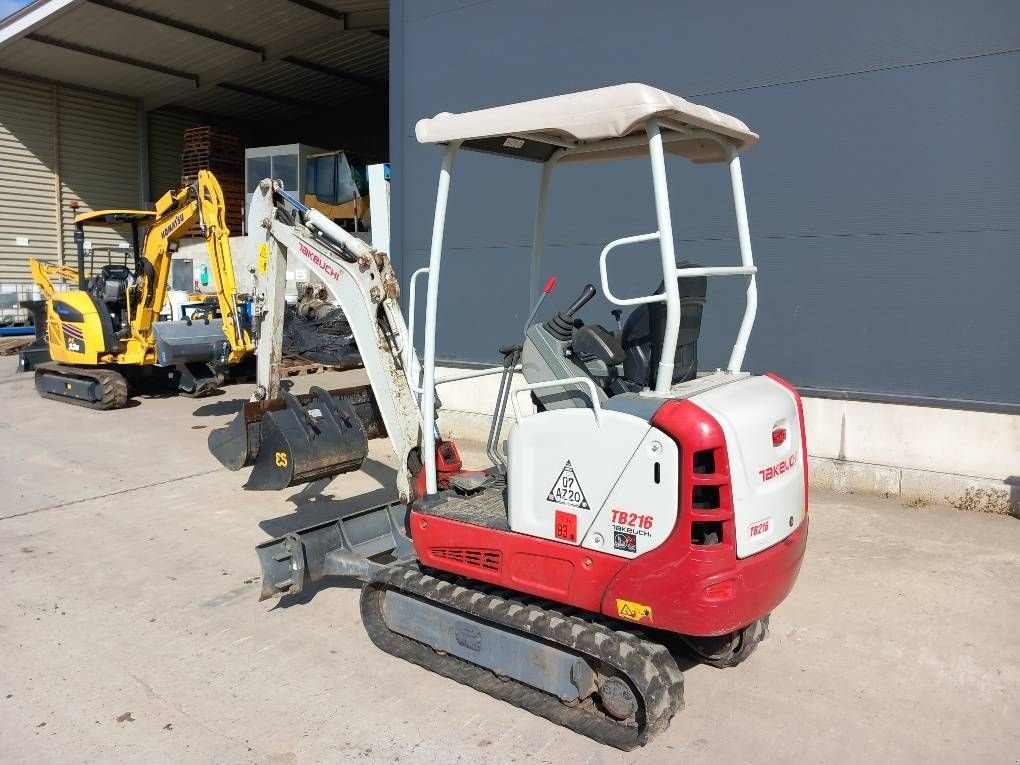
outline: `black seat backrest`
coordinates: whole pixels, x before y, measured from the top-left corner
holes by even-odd
[[[100,277],[95,283],[95,293],[97,298],[107,304],[115,304],[124,300],[128,283],[131,277],[130,269],[122,265],[106,265],[101,268]]]
[[[112,279],[122,281],[127,281],[131,276],[131,271],[127,266],[121,265],[104,265],[101,270],[101,274],[106,279]]]
[[[664,302],[639,305],[628,317],[622,330],[622,343],[626,356],[624,363],[624,378],[639,388],[654,387],[666,318],[666,306]],[[707,277],[678,278],[681,307],[681,318],[672,381],[676,383],[693,379],[697,373],[697,344],[707,292]],[[683,261],[678,264],[678,268],[692,268],[701,266],[693,262]],[[661,282],[655,294],[662,294],[665,284]]]

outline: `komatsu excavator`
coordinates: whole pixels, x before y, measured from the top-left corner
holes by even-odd
[[[210,171],[200,171],[195,184],[167,193],[156,203],[154,211],[108,210],[78,214],[74,219],[77,269],[31,260],[32,274],[45,299],[45,311],[37,321],[38,345],[23,353],[22,370],[34,369],[37,389],[41,396],[95,409],[116,409],[127,405],[130,383],[145,378],[159,378],[191,396],[207,395],[217,389],[217,370],[242,361],[255,348],[244,302],[238,292],[225,220],[223,193],[216,178]],[[211,311],[182,320],[159,321],[169,283],[171,259],[180,239],[197,223],[205,238],[216,285],[218,318]],[[85,225],[130,225],[134,256],[132,264],[106,264],[89,276],[86,267]],[[52,281],[57,277],[77,284],[77,289],[59,291]],[[149,225],[140,247],[139,227]]]
[[[248,488],[275,489],[358,469],[367,455],[369,438],[388,437],[396,455],[399,499],[259,544],[263,599],[292,595],[325,576],[362,579],[361,616],[370,638],[382,649],[616,748],[633,749],[663,730],[683,704],[683,678],[675,656],[686,649],[713,666],[733,666],[748,657],[766,634],[770,614],[791,591],[800,568],[808,535],[806,450],[802,407],[797,392],[779,377],[741,371],[758,302],[739,156],[759,138],[737,119],[648,86],[629,84],[459,114],[444,113],[417,123],[418,141],[445,146],[428,265],[410,277],[409,330],[400,311],[398,281],[390,261],[266,179],[256,188],[248,215],[252,242],[268,259],[267,279],[256,298],[255,323],[261,327],[257,394],[230,426],[209,436],[212,452],[232,470],[252,465]],[[436,376],[437,307],[447,201],[455,155],[467,149],[537,162],[542,166],[531,268],[532,310],[521,342],[509,336],[500,367]],[[543,287],[542,244],[551,171],[570,162],[633,157],[650,162],[657,229],[610,241],[596,258],[604,297],[632,311],[617,331],[582,321],[579,314],[597,290],[589,284],[567,308],[536,319],[553,280]],[[346,312],[367,372],[369,386],[296,395],[281,389],[278,373],[285,259],[288,254],[304,264]],[[709,267],[675,259],[664,155],[727,166],[732,187],[740,265]],[[439,435],[436,386],[486,374],[502,374],[488,442],[489,468],[465,470],[455,445]],[[744,279],[747,303],[726,370],[697,372],[697,342],[709,276]],[[657,243],[662,283],[647,296],[620,297],[610,288],[606,259],[616,248],[644,241]],[[417,278],[426,276],[423,358],[413,346]],[[504,447],[500,436],[508,404],[516,414]]]

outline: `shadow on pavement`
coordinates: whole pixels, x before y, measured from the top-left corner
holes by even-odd
[[[231,415],[239,413],[248,399],[230,399],[218,401],[200,406],[194,411],[192,416],[197,417],[218,416]]]
[[[360,470],[380,484],[380,488],[339,499],[323,492],[333,479],[324,479],[307,484],[286,499],[295,505],[295,512],[282,516],[261,521],[259,526],[273,539],[294,531],[396,500],[395,479],[395,469],[373,459],[367,459]],[[335,488],[343,487],[343,476],[338,476],[339,483]]]
[[[362,581],[349,577],[327,577],[315,582],[308,582],[299,594],[284,596],[279,598],[269,611],[273,611],[307,604],[322,590],[338,587],[349,589],[358,589],[362,588]]]
[[[360,470],[379,483],[382,487],[343,499],[322,493],[333,479],[323,479],[309,483],[286,499],[295,505],[295,512],[287,515],[265,520],[258,524],[271,538],[277,538],[301,529],[394,501],[396,497],[394,469],[376,460],[367,459]],[[328,577],[319,581],[307,583],[298,595],[281,597],[271,610],[306,604],[312,600],[319,591],[332,587],[361,588],[361,581],[348,577]]]

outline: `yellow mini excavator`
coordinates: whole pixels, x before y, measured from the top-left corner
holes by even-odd
[[[147,378],[168,383],[191,396],[207,395],[217,389],[219,371],[248,357],[253,348],[247,297],[238,294],[221,187],[213,174],[202,170],[194,184],[168,193],[156,202],[154,211],[106,210],[77,215],[74,236],[77,252],[77,269],[31,261],[32,274],[46,301],[37,321],[38,344],[22,362],[21,369],[34,368],[37,389],[41,396],[95,409],[114,409],[126,406],[130,385]],[[160,316],[167,294],[172,254],[178,249],[178,240],[197,223],[205,238],[216,287],[218,310],[208,310],[186,319],[161,321]],[[133,261],[86,270],[85,225],[131,226]],[[78,284],[76,289],[60,292],[52,281],[56,277]],[[139,247],[141,226],[149,226]]]

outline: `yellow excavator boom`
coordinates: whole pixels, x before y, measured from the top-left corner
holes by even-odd
[[[51,299],[57,291],[52,283],[54,277],[75,285],[78,283],[78,271],[69,266],[45,262],[32,258],[29,263],[34,282],[38,285],[45,299]]]
[[[203,169],[194,184],[179,190],[167,192],[156,204],[156,217],[145,236],[140,262],[144,277],[132,330],[136,337],[147,344],[153,343],[152,326],[158,318],[166,297],[170,272],[171,244],[179,240],[197,223],[204,236],[216,285],[216,294],[230,350],[228,363],[238,363],[253,350],[253,341],[247,329],[243,327],[237,304],[238,291],[229,241],[230,232],[225,222],[225,205],[222,190],[214,174]]]

